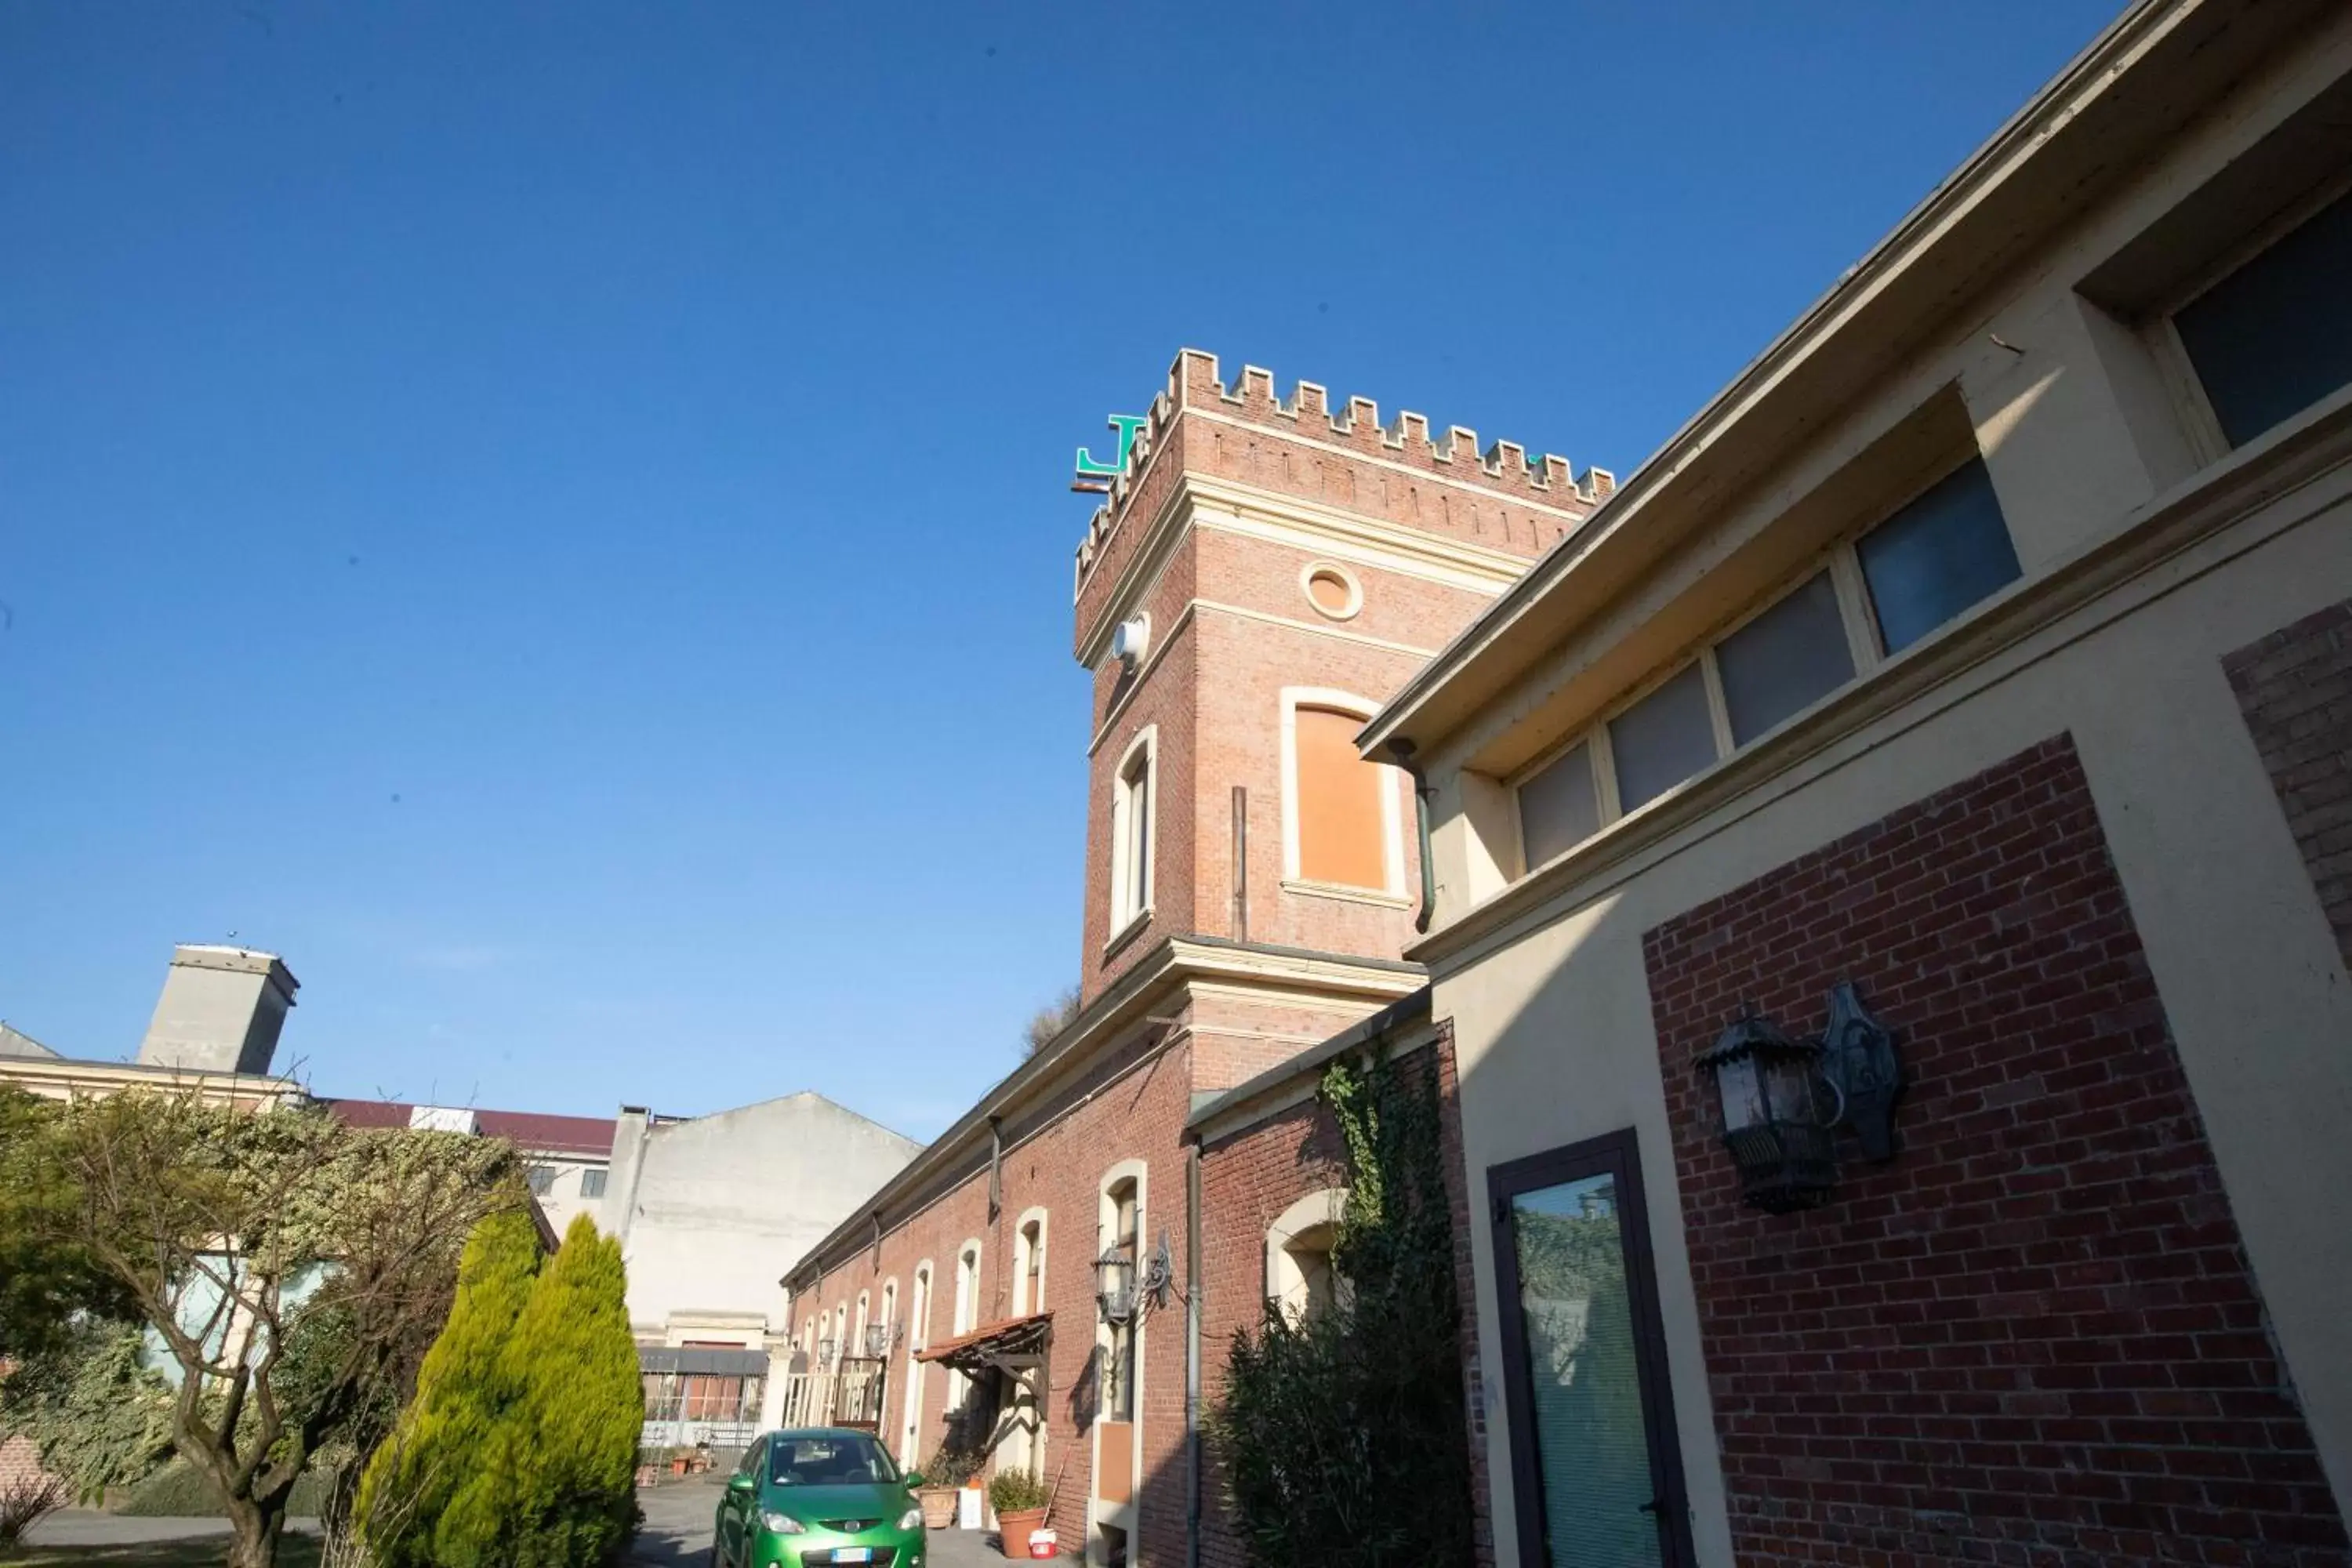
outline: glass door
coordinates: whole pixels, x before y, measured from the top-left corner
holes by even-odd
[[[1489,1169],[1489,1180],[1521,1562],[1553,1568],[1685,1568],[1693,1562],[1687,1511],[1670,1401],[1634,1134],[1630,1131]]]

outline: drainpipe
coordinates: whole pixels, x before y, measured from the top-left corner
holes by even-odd
[[[1397,763],[1411,778],[1416,805],[1417,837],[1421,883],[1421,899],[1413,927],[1417,932],[1427,933],[1433,915],[1434,885],[1430,819],[1431,790],[1420,767],[1412,760],[1416,749],[1412,740],[1400,737],[1390,741],[1389,748]]]
[[[1201,1149],[1197,1138],[1192,1143],[1187,1158],[1186,1365],[1187,1568],[1201,1568],[1201,1504],[1202,1464],[1200,1424],[1202,1300],[1201,1268]]]

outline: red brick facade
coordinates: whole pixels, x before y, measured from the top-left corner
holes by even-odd
[[[1212,1407],[1223,1394],[1225,1351],[1236,1331],[1255,1328],[1262,1319],[1270,1285],[1266,1276],[1267,1232],[1292,1204],[1320,1190],[1348,1186],[1344,1145],[1336,1121],[1319,1097],[1297,1103],[1202,1144],[1203,1404]],[[1464,1157],[1454,1051],[1450,1026],[1440,1023],[1435,1040],[1402,1059],[1434,1071],[1439,1100],[1441,1151],[1453,1228],[1455,1288],[1462,1312],[1461,1350],[1465,1370],[1476,1562],[1484,1568],[1495,1561],[1476,1337],[1469,1186]],[[1202,1563],[1210,1568],[1252,1568],[1248,1552],[1220,1506],[1223,1486],[1211,1453],[1203,1479]],[[1301,1075],[1300,1089],[1317,1082],[1310,1073]]]
[[[1311,384],[1280,405],[1261,372],[1227,397],[1212,357],[1187,351],[1178,361],[1127,481],[1095,522],[1076,606],[1077,651],[1095,662],[1081,994],[1091,1000],[1168,934],[1237,935],[1233,850],[1234,787],[1247,791],[1247,939],[1330,952],[1395,956],[1409,939],[1420,874],[1411,843],[1412,801],[1402,774],[1394,780],[1403,884],[1393,895],[1368,901],[1285,888],[1282,712],[1285,688],[1315,688],[1358,698],[1368,714],[1485,606],[1490,593],[1362,558],[1371,538],[1336,547],[1196,526],[1182,531],[1160,560],[1139,561],[1140,545],[1185,476],[1215,477],[1525,562],[1559,539],[1592,504],[1556,458],[1528,468],[1517,447],[1500,443],[1490,459],[1431,440],[1415,415],[1386,436],[1364,399],[1357,420],[1334,426]],[[1116,777],[1132,745],[1149,729],[1157,736],[1156,868],[1150,921],[1130,933],[1114,932],[1108,875]],[[1133,673],[1093,646],[1108,615],[1131,593],[1118,615],[1148,614],[1152,645]],[[1361,606],[1335,621],[1311,605],[1301,574],[1327,560],[1341,565],[1360,585]]]
[[[2347,966],[2352,968],[2352,600],[2305,618],[2230,656],[2224,665]]]
[[[1374,401],[1360,396],[1330,410],[1324,387],[1302,381],[1286,401],[1276,396],[1270,373],[1251,367],[1230,392],[1219,378],[1216,356],[1188,349],[1180,353],[1114,496],[1094,517],[1078,554],[1077,636],[1081,645],[1135,559],[1144,532],[1186,471],[1231,479],[1386,523],[1419,529],[1533,557],[1549,547],[1614,488],[1613,475],[1594,468],[1579,480],[1566,460],[1499,440],[1482,455],[1474,432],[1455,426],[1433,438],[1425,417],[1407,411],[1383,427]]]
[[[1239,1085],[1338,1034],[1409,989],[1414,975],[1399,963],[1420,890],[1410,782],[1391,771],[1393,886],[1333,890],[1286,883],[1283,750],[1286,688],[1343,694],[1367,714],[1468,622],[1517,570],[1589,511],[1599,474],[1580,489],[1557,458],[1529,464],[1507,443],[1482,458],[1464,431],[1432,443],[1413,415],[1387,433],[1361,400],[1334,423],[1312,386],[1279,405],[1261,372],[1228,398],[1207,355],[1181,355],[1130,472],[1090,531],[1076,604],[1078,650],[1095,664],[1079,1020],[989,1104],[1003,1103],[1001,1202],[991,1214],[985,1133],[932,1151],[793,1270],[793,1333],[803,1344],[830,1333],[838,1313],[854,1342],[861,1291],[877,1322],[891,1280],[900,1322],[912,1314],[917,1268],[930,1264],[929,1311],[908,1337],[933,1344],[953,1334],[957,1258],[970,1239],[982,1243],[981,1295],[964,1327],[1013,1317],[1015,1235],[1031,1209],[1046,1215],[1045,1302],[1055,1317],[1046,1374],[1043,1470],[1064,1547],[1100,1550],[1089,1526],[1119,1521],[1135,1564],[1179,1563],[1191,1529],[1185,1436],[1186,1120],[1197,1096]],[[1098,1459],[1097,1258],[1110,1238],[1099,1227],[1106,1175],[1130,1162],[1144,1172],[1141,1238],[1148,1254],[1165,1237],[1176,1289],[1142,1321],[1132,1510],[1116,1509],[1124,1466]],[[1213,1398],[1232,1331],[1261,1310],[1266,1215],[1244,1193],[1206,1199],[1203,1391]],[[1153,753],[1149,918],[1113,931],[1111,841],[1120,768],[1148,731]],[[1312,506],[1305,519],[1256,500],[1252,521],[1195,510],[1142,554],[1181,485],[1214,479]],[[1247,791],[1246,942],[1232,972],[1181,968],[1181,941],[1237,942],[1232,800],[1235,785]],[[1134,670],[1102,653],[1097,641],[1112,611],[1150,615],[1150,646]],[[941,1440],[950,1376],[936,1364],[919,1373],[917,1462]],[[911,1376],[904,1340],[892,1356],[880,1431],[894,1452],[903,1450]],[[1329,563],[1354,583],[1356,604],[1317,607],[1307,574]],[[1202,1481],[1205,1529],[1216,1536],[1217,1487]],[[1400,527],[1431,536],[1401,547]]]
[[[1689,1251],[1737,1553],[1741,1563],[2345,1563],[2346,1533],[2265,1324],[2263,1310],[2072,742],[2062,735],[1659,927],[1644,938]],[[1897,1114],[1902,1151],[1884,1167],[1848,1159],[1826,1208],[1777,1218],[1743,1207],[1690,1058],[1750,999],[1792,1030],[1818,1027],[1829,987],[1848,978],[1896,1035],[1912,1086]]]
[[[1347,1186],[1343,1143],[1335,1121],[1319,1098],[1281,1110],[1234,1135],[1204,1142],[1200,1154],[1202,1208],[1202,1402],[1213,1408],[1224,1393],[1226,1353],[1236,1332],[1260,1325],[1266,1302],[1265,1247],[1267,1231],[1294,1202],[1318,1190]],[[1225,1488],[1211,1453],[1203,1480],[1204,1508],[1202,1560],[1206,1568],[1250,1568],[1250,1556],[1220,1505]]]
[[[858,1294],[866,1292],[877,1322],[886,1281],[897,1280],[899,1320],[911,1318],[915,1271],[928,1262],[933,1273],[927,1322],[906,1321],[908,1342],[893,1352],[880,1432],[894,1454],[900,1450],[909,1387],[907,1350],[915,1342],[936,1343],[953,1334],[957,1258],[967,1240],[981,1241],[980,1296],[971,1321],[982,1325],[1013,1317],[1015,1228],[1032,1208],[1046,1213],[1045,1307],[1055,1314],[1047,1377],[1043,1472],[1060,1486],[1050,1521],[1067,1544],[1084,1543],[1094,1471],[1092,1428],[1097,1320],[1095,1259],[1107,1242],[1097,1226],[1103,1178],[1123,1160],[1144,1162],[1141,1232],[1148,1248],[1165,1232],[1177,1280],[1185,1271],[1183,1121],[1190,1109],[1188,1050],[1181,1042],[1162,1049],[1154,1030],[1077,1082],[1047,1117],[1003,1129],[1002,1202],[991,1219],[985,1156],[908,1220],[887,1231],[878,1248],[862,1248],[793,1301],[795,1332],[806,1317],[846,1307],[854,1322]],[[1181,1561],[1183,1527],[1181,1426],[1184,1337],[1180,1300],[1172,1298],[1139,1329],[1143,1542],[1151,1562]],[[936,1364],[922,1369],[917,1463],[932,1454],[944,1434],[949,1373]]]

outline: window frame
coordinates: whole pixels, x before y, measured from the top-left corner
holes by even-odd
[[[1156,886],[1156,842],[1162,815],[1157,776],[1157,724],[1144,726],[1130,741],[1112,772],[1109,885],[1109,931],[1104,951],[1113,951],[1151,920]],[[1140,847],[1133,846],[1135,799],[1139,793],[1144,804]],[[1130,867],[1140,865],[1140,878],[1132,877]],[[1140,888],[1129,886],[1130,880],[1140,880]]]
[[[2177,317],[2336,202],[2352,198],[2352,165],[2347,166],[2263,221],[2209,263],[2189,273],[2141,316],[2140,336],[2153,357],[2200,469],[2223,459],[2239,448],[2231,442],[2177,325]],[[2250,446],[2309,413],[2313,405],[2248,440]]]
[[[1033,1206],[1021,1214],[1014,1224],[1012,1251],[1013,1273],[1012,1289],[1013,1315],[1016,1318],[1045,1310],[1042,1300],[1046,1292],[1045,1268],[1050,1247],[1048,1210],[1042,1206]],[[1037,1281],[1037,1300],[1032,1300],[1027,1287],[1033,1272]],[[1033,1247],[1026,1234],[1033,1223],[1036,1228],[1036,1238]]]
[[[1097,1426],[1124,1422],[1136,1427],[1134,1460],[1139,1464],[1144,1343],[1144,1325],[1139,1312],[1122,1326],[1112,1326],[1097,1302]],[[1134,1220],[1133,1263],[1139,1268],[1144,1252],[1148,1221],[1148,1166],[1144,1161],[1129,1159],[1112,1165],[1098,1179],[1097,1258],[1119,1241],[1118,1190],[1131,1187]],[[1115,1415],[1106,1387],[1122,1333],[1125,1337],[1125,1375],[1126,1415]]]
[[[1298,1311],[1290,1312],[1292,1290],[1285,1278],[1286,1261],[1290,1271],[1298,1272],[1290,1246],[1301,1234],[1317,1229],[1335,1230],[1343,1223],[1349,1189],[1343,1186],[1327,1186],[1302,1195],[1284,1210],[1265,1231],[1265,1275],[1262,1292],[1267,1305],[1284,1310],[1296,1324],[1312,1314],[1311,1282],[1301,1279]],[[1335,1271],[1332,1277],[1334,1298],[1338,1295],[1339,1281]],[[1324,1254],[1328,1267],[1328,1251]]]
[[[912,1469],[920,1462],[917,1453],[919,1443],[925,1364],[915,1358],[929,1343],[929,1321],[935,1293],[936,1271],[932,1258],[926,1257],[918,1263],[909,1277],[907,1331],[904,1340],[906,1374],[900,1384],[901,1416],[901,1453],[899,1461],[902,1471]]]
[[[1504,1417],[1512,1473],[1517,1542],[1523,1563],[1548,1559],[1540,1457],[1532,1426],[1534,1391],[1532,1365],[1524,1324],[1512,1200],[1520,1194],[1603,1173],[1614,1176],[1639,1394],[1659,1525],[1660,1553],[1664,1568],[1689,1568],[1696,1562],[1671,1380],[1672,1367],[1659,1305],[1655,1255],[1651,1241],[1637,1131],[1629,1128],[1487,1167],[1486,1181],[1499,1331]]]
[[[1902,512],[1972,461],[1984,462],[1982,448],[1973,444],[1926,469],[1922,479],[1904,488],[1898,500],[1865,512],[1866,521],[1847,527],[1826,547],[1810,553],[1687,647],[1499,782],[1507,793],[1516,883],[1552,862],[1573,856],[1622,824],[1671,802],[1737,755],[1769,741],[1822,706],[1857,687],[1890,662],[1932,647],[2029,579],[2021,563],[2019,577],[1959,612],[1895,656],[1886,653],[1859,556],[1858,542]],[[1718,646],[1824,571],[1830,574],[1853,667],[1853,675],[1744,744],[1735,743],[1718,663]],[[1715,761],[1630,812],[1622,808],[1609,725],[1696,663],[1702,670],[1716,742]],[[1593,833],[1541,864],[1528,864],[1519,786],[1580,744],[1589,742],[1600,824]]]
[[[1279,692],[1283,890],[1293,894],[1400,908],[1408,907],[1401,795],[1403,773],[1391,763],[1367,762],[1380,772],[1381,827],[1382,842],[1383,885],[1377,889],[1306,879],[1301,872],[1297,714],[1301,708],[1335,712],[1368,721],[1378,712],[1380,704],[1338,688],[1285,687]]]
[[[600,1200],[604,1196],[609,1176],[608,1169],[604,1167],[589,1167],[582,1170],[579,1186],[579,1194],[583,1200]],[[594,1191],[589,1190],[592,1180],[594,1184]]]
[[[1326,558],[1317,558],[1303,564],[1298,574],[1300,590],[1313,612],[1329,621],[1342,623],[1351,620],[1360,614],[1365,600],[1361,579],[1351,568],[1339,562]],[[1337,579],[1349,592],[1344,606],[1336,610],[1324,606],[1314,597],[1313,584],[1316,577],[1327,574]]]

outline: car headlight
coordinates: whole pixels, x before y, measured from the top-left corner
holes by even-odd
[[[782,1512],[766,1511],[761,1514],[762,1523],[769,1531],[782,1534],[795,1534],[806,1532],[807,1526],[796,1519]]]
[[[899,1519],[896,1528],[900,1531],[913,1530],[921,1526],[923,1519],[922,1511],[919,1506],[908,1510]]]

